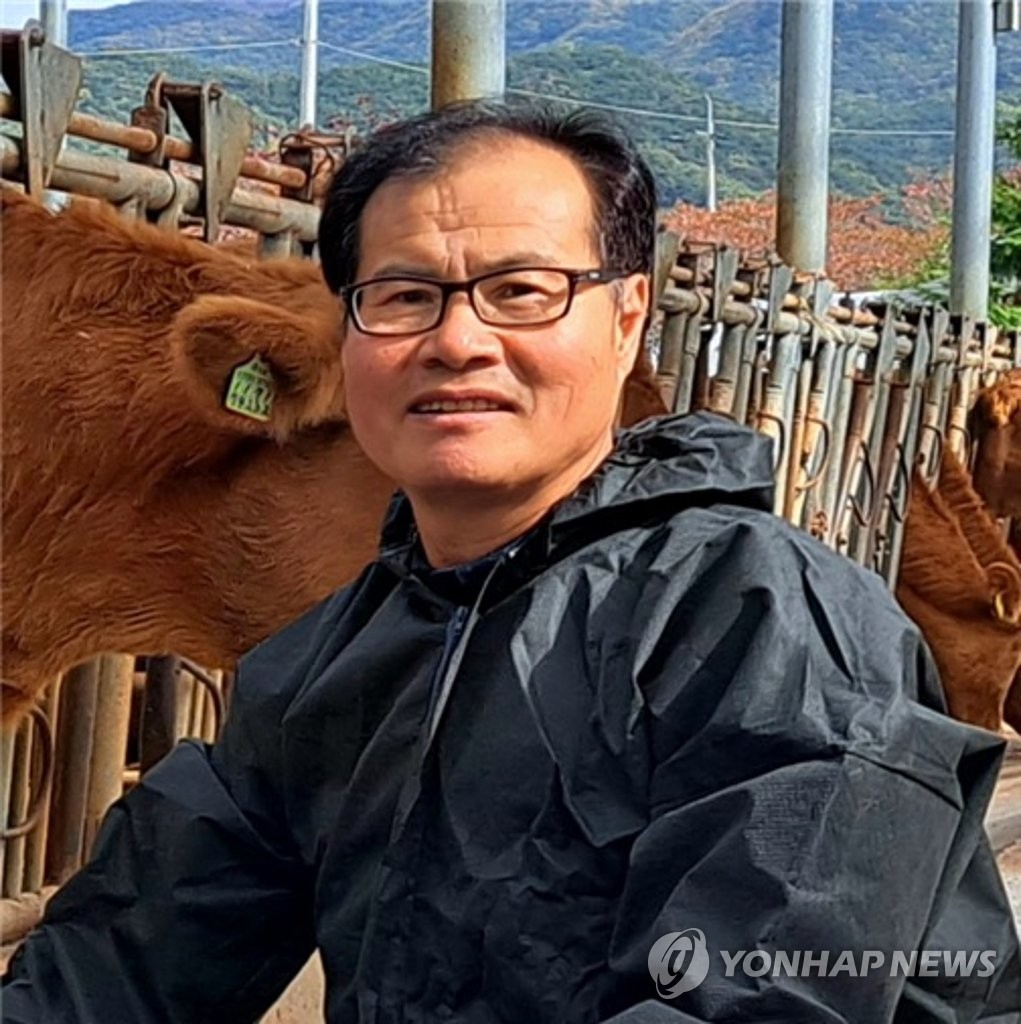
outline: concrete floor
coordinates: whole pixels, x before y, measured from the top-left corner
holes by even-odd
[[[262,1024],[323,1024],[323,979],[320,959],[317,953],[310,960],[302,971],[292,982],[276,1005],[262,1020]]]

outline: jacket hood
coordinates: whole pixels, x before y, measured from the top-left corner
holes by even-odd
[[[655,418],[618,434],[614,451],[576,493],[558,505],[552,522],[559,526],[599,511],[673,499],[680,505],[721,502],[764,510],[772,509],[775,482],[772,464],[772,441],[760,434],[714,413],[703,412]]]
[[[716,414],[702,411],[695,413],[654,418],[617,434],[614,451],[575,493],[557,505],[544,522],[547,552],[568,535],[601,531],[609,518],[617,528],[642,517],[653,508],[675,510],[691,505],[723,503],[767,511],[772,509],[774,486],[771,440],[751,429]],[[411,503],[400,491],[389,506],[382,529],[380,553],[384,561],[406,561],[407,554],[418,545]]]

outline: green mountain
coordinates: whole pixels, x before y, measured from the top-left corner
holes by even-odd
[[[710,93],[715,103],[720,196],[734,197],[770,187],[774,181],[780,16],[780,0],[575,0],[571,3],[507,0],[508,74],[510,88],[621,108],[616,115],[639,140],[658,175],[664,199],[702,200],[705,180],[704,93]],[[952,129],[957,0],[836,0],[831,170],[834,190],[851,194],[892,193],[914,176],[942,173],[949,169],[952,142],[948,135],[885,135],[877,131],[944,132]],[[71,47],[81,52],[175,49],[183,52],[87,58],[88,107],[95,113],[122,117],[139,101],[148,76],[161,69],[182,80],[217,77],[253,106],[260,125],[293,126],[297,113],[301,0],[142,0],[101,11],[72,11],[70,23]],[[430,3],[425,0],[320,0],[321,76],[319,98],[321,121],[334,116],[365,126],[426,107]],[[998,38],[1000,97],[1009,103],[1021,102],[1021,34]]]

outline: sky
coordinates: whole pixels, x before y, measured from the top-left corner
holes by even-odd
[[[0,0],[0,27],[7,28],[21,28],[29,18],[40,18],[38,0]],[[68,10],[91,9],[98,9],[117,5],[113,0],[68,0]],[[119,0],[120,3],[127,0]]]

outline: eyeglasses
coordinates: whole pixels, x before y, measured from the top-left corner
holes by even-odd
[[[628,276],[627,272],[601,269],[579,270],[536,267],[524,267],[490,272],[462,282],[443,282],[411,276],[390,276],[347,286],[339,290],[359,332],[375,336],[398,336],[415,334],[435,329],[443,320],[450,296],[456,292],[466,292],[475,315],[486,325],[508,327],[532,327],[550,323],[565,317],[570,310],[577,286],[587,284],[602,284]]]

